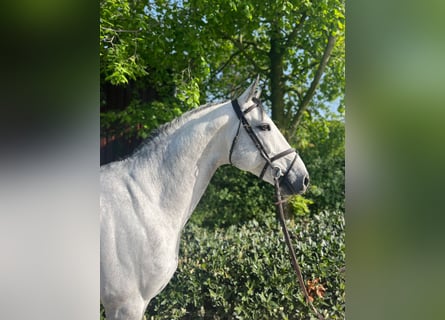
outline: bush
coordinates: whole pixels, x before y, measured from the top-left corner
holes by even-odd
[[[301,153],[311,179],[311,185],[304,197],[310,199],[314,202],[309,206],[312,212],[319,212],[325,210],[331,211],[336,210],[344,211],[345,187],[345,125],[343,121],[337,120],[316,120],[304,122],[299,128],[297,134],[299,141],[297,148]]]
[[[147,311],[147,319],[153,320],[168,319],[310,319],[314,318],[304,301],[296,276],[291,266],[288,253],[279,224],[272,218],[268,218],[263,225],[254,220],[239,226],[231,226],[225,229],[208,230],[189,222],[182,237],[179,267],[173,279],[162,293],[153,299]],[[314,304],[328,319],[344,319],[344,275],[342,270],[344,266],[344,218],[340,211],[330,213],[325,211],[310,217],[301,217],[297,224],[293,222],[289,223],[290,232],[297,237],[294,244],[305,280],[315,280],[327,290],[321,299],[314,294]]]
[[[233,166],[224,166],[218,169],[199,204],[192,216],[191,221],[198,225],[211,229],[219,227],[228,227],[232,225],[241,224],[247,221],[254,219],[263,224],[267,219],[275,214],[274,206],[271,205],[275,198],[273,186],[259,179],[250,173],[241,171]]]

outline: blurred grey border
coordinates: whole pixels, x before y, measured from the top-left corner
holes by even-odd
[[[445,43],[443,33],[445,29],[445,3],[441,1],[361,1],[347,1],[346,90],[346,169],[346,245],[347,267],[346,311],[348,319],[444,319],[443,302],[445,279],[442,274],[445,269],[444,244],[444,228],[445,100]]]
[[[6,2],[0,11],[2,39],[0,89],[0,319],[99,319],[99,231],[98,222],[99,114],[98,3],[86,1],[46,1],[33,2]],[[346,232],[347,236],[347,319],[443,319],[445,313],[442,307],[445,263],[444,252],[444,202],[443,190],[445,155],[445,43],[443,39],[445,4],[441,1],[361,1],[347,1],[347,86],[346,90],[347,188]]]
[[[6,2],[1,5],[0,18],[2,45],[0,64],[0,287],[0,319],[99,319],[99,219],[98,215],[99,123],[99,66],[98,47],[99,3],[88,1],[56,1],[47,0]]]

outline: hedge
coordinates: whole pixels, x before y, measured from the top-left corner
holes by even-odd
[[[211,230],[189,223],[186,227],[182,236],[179,266],[172,280],[163,291],[150,302],[146,317],[151,320],[174,319],[316,319],[304,302],[304,298],[300,291],[296,277],[290,263],[289,257],[282,233],[277,221],[272,217],[263,223],[252,220],[241,225]],[[305,280],[313,281],[320,297],[313,290],[314,304],[328,319],[344,319],[345,305],[345,289],[344,270],[345,262],[344,219],[342,211],[324,212],[300,217],[298,221],[288,222],[291,233],[296,237],[294,244]]]

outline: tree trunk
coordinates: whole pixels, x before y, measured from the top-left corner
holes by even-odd
[[[284,95],[283,72],[283,55],[281,43],[281,38],[278,29],[273,27],[270,40],[271,45],[269,54],[270,62],[270,80],[271,100],[272,120],[276,123],[279,128],[285,128],[284,105]]]

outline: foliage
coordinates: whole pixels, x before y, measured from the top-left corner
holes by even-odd
[[[209,96],[211,100],[232,98],[245,85],[244,80],[262,74],[265,105],[271,108],[273,120],[278,121],[281,128],[289,138],[294,134],[292,126],[298,111],[308,104],[311,112],[326,106],[315,101],[333,101],[343,94],[344,78],[344,0],[330,0],[314,2],[304,1],[216,0],[211,2],[200,0],[173,1],[155,0],[144,2],[125,0],[100,0],[100,55],[102,84],[107,82],[116,85],[128,85],[130,81],[148,79],[146,84],[158,88],[166,83],[175,85],[175,97],[182,103],[181,110],[187,110],[204,102]],[[323,77],[315,81],[329,35],[336,38],[335,46],[329,56],[329,62],[323,70]],[[136,91],[131,95],[134,101],[142,100]],[[164,103],[168,95],[161,95],[157,100]],[[168,108],[177,106],[164,104]],[[278,74],[278,78],[271,75]]]
[[[102,130],[106,131],[108,135],[117,135],[121,134],[126,137],[130,138],[135,136],[138,138],[144,139],[148,137],[153,128],[157,127],[164,123],[169,121],[182,114],[183,111],[178,104],[171,103],[170,107],[166,107],[164,102],[141,103],[140,101],[133,101],[128,107],[123,110],[116,111],[112,110],[105,113],[101,113],[101,126]]]
[[[203,52],[195,32],[197,27],[184,22],[189,18],[189,14],[181,7],[179,2],[153,1],[146,2],[123,0],[101,0],[100,5],[101,12],[100,21],[100,45],[101,73],[105,76],[104,80],[113,84],[128,84],[131,79],[139,79],[149,75],[153,84],[173,81],[182,89],[189,89],[195,93],[199,93],[196,82],[205,77],[209,73],[208,65],[204,63]]]
[[[300,195],[296,195],[289,200],[293,213],[298,216],[304,216],[310,213],[309,205],[313,205],[314,203],[313,199],[306,198]]]
[[[314,201],[308,206],[314,213],[323,210],[340,210],[344,211],[345,185],[345,130],[344,121],[340,120],[327,120],[316,118],[302,124],[298,130],[298,143],[297,148],[304,155],[303,159],[310,174],[311,185],[305,197]]]
[[[231,225],[243,223],[254,218],[262,224],[268,217],[273,216],[275,211],[274,207],[270,205],[274,198],[274,192],[272,186],[260,180],[248,172],[243,172],[236,168],[231,166],[224,166],[217,171],[207,189],[197,208],[191,217],[191,221],[197,224],[208,228],[227,227]]]
[[[101,74],[105,75],[105,80],[113,84],[124,84],[128,83],[130,79],[134,80],[140,77],[147,75],[147,71],[145,67],[146,61],[141,53],[146,49],[146,37],[153,23],[149,16],[144,14],[144,3],[124,0],[100,0],[100,50]]]
[[[252,220],[242,225],[210,231],[191,223],[187,226],[182,237],[179,267],[173,279],[162,293],[152,300],[147,313],[153,320],[164,319],[311,319],[311,312],[304,302],[304,297],[300,291],[296,277],[290,263],[289,257],[279,225],[270,215],[262,224]],[[305,280],[319,283],[327,291],[319,293],[322,298],[313,293],[314,304],[328,319],[344,319],[344,293],[345,285],[342,270],[344,266],[344,224],[343,213],[338,212],[321,212],[309,219],[304,217],[289,225],[290,230],[298,239],[294,244]]]

